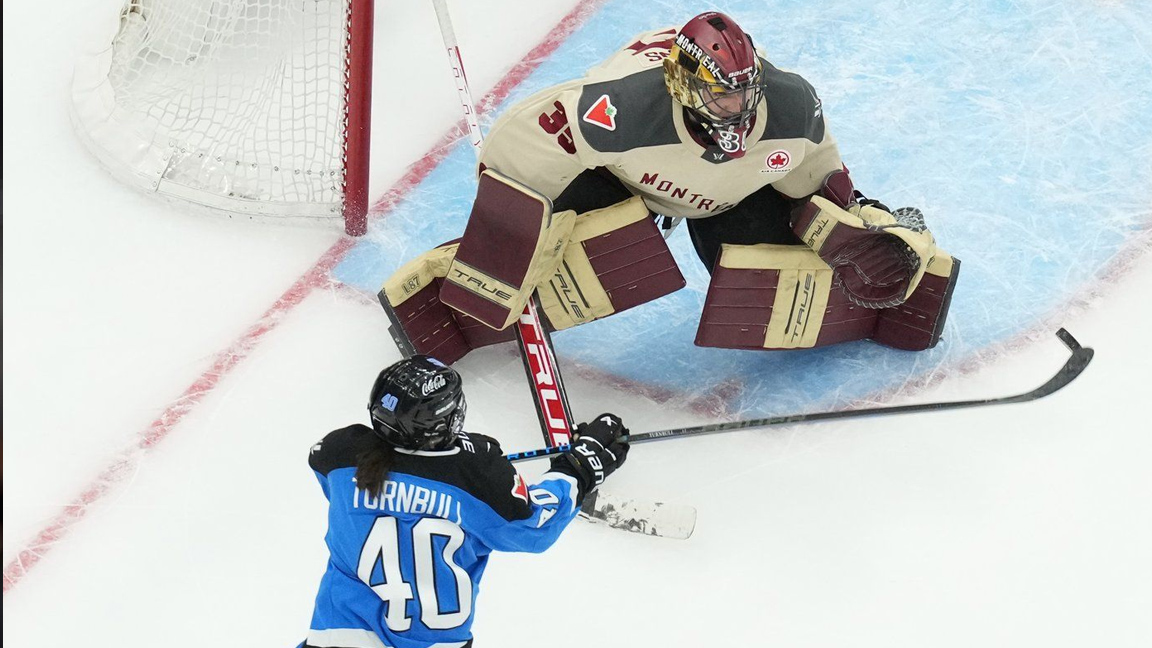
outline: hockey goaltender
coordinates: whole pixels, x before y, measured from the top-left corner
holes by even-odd
[[[409,261],[386,282],[381,294],[415,351],[453,362],[475,347],[513,339],[513,323],[536,290],[548,323],[555,331],[583,324],[652,300],[683,287],[684,280],[665,242],[670,227],[685,219],[694,249],[712,275],[695,341],[700,346],[742,349],[799,349],[862,339],[905,350],[927,350],[938,343],[961,263],[938,247],[918,208],[892,209],[857,192],[826,124],[818,93],[801,76],[775,68],[734,20],[719,12],[706,12],[681,27],[644,33],[579,79],[548,88],[509,108],[494,124],[481,152],[479,189],[464,236]]]

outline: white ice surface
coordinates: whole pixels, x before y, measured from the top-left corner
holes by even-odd
[[[1084,376],[1056,397],[1030,405],[743,433],[638,446],[609,488],[697,506],[700,520],[691,541],[664,541],[576,523],[554,549],[541,556],[498,555],[486,575],[474,630],[482,646],[1148,646],[1152,635],[1152,425],[1148,424],[1152,261],[1145,254],[1120,269],[1091,302],[1062,323],[1099,354]],[[96,165],[70,132],[65,105],[72,61],[118,2],[65,0],[52,5],[9,2],[4,5],[4,446],[4,565],[114,461],[338,239],[336,232],[235,223],[187,214],[119,185]],[[118,483],[3,596],[5,646],[292,646],[303,636],[324,560],[324,501],[305,462],[308,447],[328,429],[361,419],[367,385],[380,367],[396,358],[378,305],[354,293],[334,288],[314,291],[153,448],[133,455],[132,477]],[[427,63],[427,74],[377,86],[373,195],[379,195],[433,144],[457,117],[454,93],[442,62],[434,15],[423,3],[379,3],[396,47]],[[452,5],[474,90],[481,95],[575,4],[501,0],[495,19],[470,2]],[[469,428],[499,436],[510,449],[537,445],[539,437],[515,355],[498,347],[473,354],[460,367],[471,379]],[[1053,338],[1004,355],[976,373],[955,377],[908,400],[986,396],[1028,389],[1059,365],[1064,353]],[[583,418],[611,408],[640,430],[701,422],[695,415],[629,396],[573,375],[570,396]]]

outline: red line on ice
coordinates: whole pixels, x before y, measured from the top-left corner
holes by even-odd
[[[7,594],[89,511],[92,505],[99,501],[118,483],[133,473],[141,454],[167,437],[183,418],[208,396],[226,375],[250,354],[260,341],[315,289],[329,285],[331,271],[355,245],[354,239],[342,238],[330,248],[250,327],[229,347],[217,355],[211,368],[206,371],[154,421],[138,435],[138,441],[122,453],[96,477],[93,483],[52,519],[4,568],[3,592]],[[598,9],[606,0],[582,0],[478,103],[477,109],[481,114],[499,104]],[[383,217],[432,171],[451,150],[451,145],[468,130],[463,118],[374,205],[371,211],[371,218]]]

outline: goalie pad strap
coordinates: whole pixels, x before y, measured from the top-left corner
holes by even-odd
[[[518,318],[537,286],[555,271],[572,229],[575,213],[570,211],[553,214],[551,203],[546,197],[518,182],[488,169],[482,172],[477,193],[464,235],[438,295],[442,302],[496,330],[505,330]]]
[[[685,282],[663,238],[641,198],[635,197],[614,205],[578,216],[559,266],[539,292],[543,309],[554,329],[560,330],[595,320],[658,298],[684,286]]]

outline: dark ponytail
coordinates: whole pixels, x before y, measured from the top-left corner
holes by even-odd
[[[371,448],[360,453],[357,459],[357,469],[355,477],[357,487],[369,494],[374,495],[382,494],[384,483],[394,462],[395,456],[395,451],[392,445],[381,440]]]

